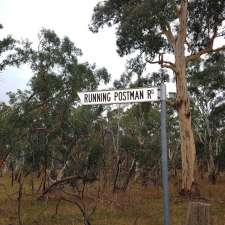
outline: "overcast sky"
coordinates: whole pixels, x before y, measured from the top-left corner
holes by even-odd
[[[125,69],[125,59],[118,56],[116,52],[116,45],[115,32],[113,28],[101,30],[97,35],[89,31],[88,26],[90,23],[93,10],[94,7],[99,0],[19,0],[0,0],[0,22],[4,28],[0,32],[0,39],[9,34],[18,40],[27,38],[34,43],[37,42],[37,35],[42,28],[53,29],[60,37],[67,36],[74,42],[76,46],[82,50],[83,54],[82,61],[87,61],[90,63],[96,63],[97,67],[106,67],[112,75],[113,79],[119,79],[120,76]],[[13,68],[9,68],[0,74],[0,101],[7,100],[5,93],[8,91],[14,91],[17,89],[24,89],[31,76],[29,72],[28,68],[23,67],[19,69]]]

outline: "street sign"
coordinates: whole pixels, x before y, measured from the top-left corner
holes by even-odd
[[[166,100],[167,96],[166,87],[163,83],[160,88],[156,87],[148,88],[142,88],[130,89],[105,91],[83,92],[79,92],[78,95],[81,101],[80,103],[83,105],[91,105],[125,103],[141,102],[160,101],[161,105],[160,120],[161,128],[160,126],[161,134],[161,139],[162,161],[162,170],[163,192],[163,197],[164,219],[164,225],[169,225],[169,199],[168,176],[168,156],[167,143],[166,120]],[[174,91],[169,93],[176,93]]]
[[[141,102],[158,101],[160,100],[159,95],[160,89],[157,87],[153,87],[151,88],[138,88],[134,89],[114,90],[99,91],[89,92],[79,92],[78,95],[81,101],[82,106],[83,105],[90,105],[109,104],[128,103]]]

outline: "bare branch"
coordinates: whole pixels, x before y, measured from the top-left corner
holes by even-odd
[[[194,53],[186,57],[186,62],[189,63],[189,62],[197,59],[200,58],[201,55],[208,53],[220,51],[225,49],[224,48],[225,46],[219,47],[221,48],[213,49],[213,45],[214,41],[217,37],[218,33],[218,28],[216,27],[214,31],[212,36],[209,41],[208,46],[207,48],[203,49],[200,51],[196,53]]]
[[[49,192],[55,187],[60,184],[62,184],[67,183],[72,181],[81,179],[82,180],[86,182],[89,181],[87,182],[92,181],[90,182],[97,180],[97,178],[90,178],[78,176],[68,176],[70,177],[66,177],[60,180],[55,182],[46,189],[39,198],[40,199],[44,197],[44,195],[45,195]]]
[[[168,68],[174,71],[175,72],[176,72],[176,68],[175,64],[169,61],[164,61],[162,57],[161,58],[160,56],[158,61],[152,61],[146,58],[145,60],[150,64],[158,64],[163,68]]]
[[[162,35],[163,33],[166,37],[168,41],[172,46],[174,49],[175,45],[175,38],[172,32],[170,24],[167,22],[166,25],[162,26],[161,27],[162,31]]]
[[[195,60],[200,58],[203,55],[209,53],[217,52],[221,51],[225,51],[225,45],[222,45],[224,46],[214,49],[213,50],[211,46],[200,51],[196,53],[190,55],[186,57],[186,63],[188,63]]]
[[[172,66],[168,64],[162,64],[161,67],[163,68],[167,68],[173,70],[176,74],[176,67]]]
[[[175,64],[169,61],[162,60],[156,61],[152,61],[147,58],[145,58],[146,61],[151,64],[160,64],[165,63],[175,67]],[[161,57],[160,59],[162,59]]]

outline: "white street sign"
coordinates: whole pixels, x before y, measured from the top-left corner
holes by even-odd
[[[109,104],[128,103],[141,102],[158,101],[160,100],[159,95],[159,88],[157,87],[153,87],[151,88],[138,88],[134,89],[114,90],[99,91],[89,92],[79,92],[78,95],[81,101],[82,106],[83,105],[90,105]]]

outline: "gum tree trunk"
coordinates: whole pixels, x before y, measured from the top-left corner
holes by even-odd
[[[180,126],[181,149],[182,167],[182,187],[181,194],[187,194],[192,192],[192,186],[195,182],[195,173],[196,155],[196,151],[191,121],[190,102],[187,88],[186,69],[185,44],[187,29],[187,1],[184,1],[181,8],[180,17],[179,16],[180,22],[179,31],[176,39],[174,48],[175,50],[175,57],[176,77],[177,99],[177,104],[176,104]]]
[[[195,173],[196,155],[196,151],[194,139],[191,122],[190,101],[188,96],[187,89],[187,83],[185,75],[185,68],[180,67],[182,68],[177,67],[179,72],[177,74],[177,109],[180,126],[181,149],[182,167],[182,191],[185,195],[185,193],[190,193],[191,191],[192,185],[195,181]]]

